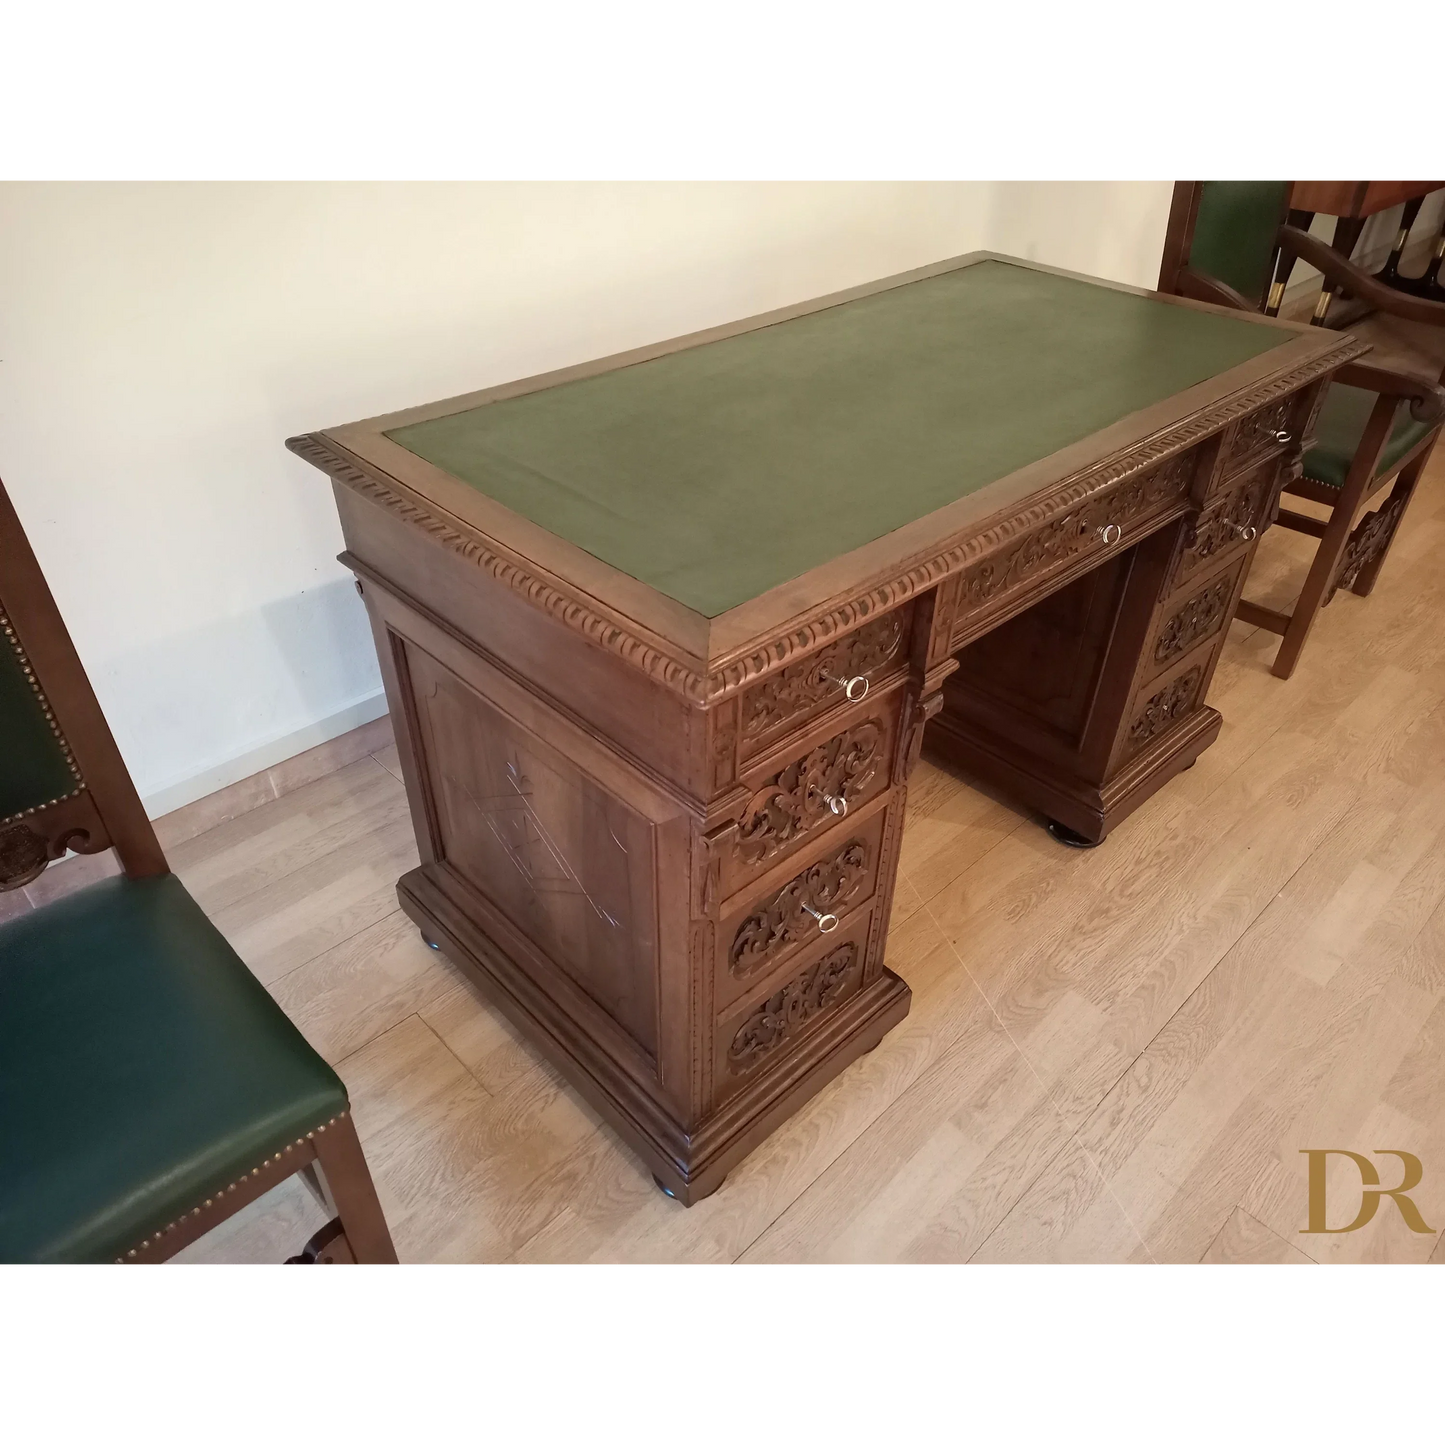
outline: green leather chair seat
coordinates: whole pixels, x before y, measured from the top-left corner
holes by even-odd
[[[1303,464],[1305,477],[1334,489],[1343,486],[1377,397],[1374,391],[1335,383],[1329,389],[1317,424],[1315,445],[1304,454]],[[1431,431],[1432,424],[1414,421],[1406,407],[1401,407],[1389,439],[1384,449],[1377,473],[1386,472]]]
[[[0,926],[0,1261],[108,1261],[347,1107],[344,1085],[283,1013],[172,874],[143,880],[111,878]]]

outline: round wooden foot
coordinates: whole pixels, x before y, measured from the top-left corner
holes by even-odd
[[[437,942],[423,934],[421,936],[422,940],[426,946],[434,950],[440,950],[440,946]]]
[[[1056,820],[1049,820],[1046,830],[1050,836],[1060,843],[1073,848],[1088,849],[1098,846],[1100,841],[1092,839]]]
[[[670,1198],[677,1199],[678,1197],[673,1188],[654,1173],[653,1176],[654,1182],[660,1191]]]

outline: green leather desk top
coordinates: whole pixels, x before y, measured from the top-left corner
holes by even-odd
[[[387,432],[390,439],[544,528],[705,616],[713,617],[1162,400],[1295,339],[1294,334],[992,259],[727,338]]]

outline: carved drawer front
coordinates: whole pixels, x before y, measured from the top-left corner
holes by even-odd
[[[1233,553],[1243,553],[1269,524],[1281,475],[1278,461],[1270,461],[1250,474],[1204,509],[1191,527],[1185,529],[1171,567],[1166,593],[1185,586]]]
[[[868,622],[800,662],[785,668],[743,692],[740,705],[739,750],[742,759],[752,758],[791,731],[809,724],[834,707],[864,700],[867,693],[906,667],[913,608],[911,603]]]
[[[1312,393],[1308,390],[1294,393],[1237,421],[1232,435],[1227,441],[1228,451],[1224,471],[1227,476],[1234,476],[1261,463],[1299,450],[1303,443],[1303,435],[1310,422],[1309,411]]]
[[[951,647],[956,650],[971,640],[996,616],[1019,610],[1019,603],[1032,599],[1041,583],[1058,573],[1081,571],[1112,552],[1119,551],[1146,536],[1162,518],[1179,511],[1188,500],[1199,456],[1197,449],[1179,455],[1075,507],[962,572]]]
[[[725,898],[828,830],[846,825],[847,815],[890,787],[903,689],[897,685],[887,694],[854,706],[835,732],[819,729],[786,750],[777,750],[742,780],[750,793],[731,838],[721,844],[719,891]]]
[[[855,913],[833,933],[795,955],[789,967],[748,992],[736,1006],[720,1015],[715,1026],[713,1053],[714,1104],[781,1064],[801,1046],[860,989],[864,971],[871,907]]]
[[[872,903],[876,890],[887,804],[886,796],[866,806],[856,824],[845,823],[824,835],[822,841],[758,881],[758,885],[740,895],[737,902],[724,910],[717,933],[718,951],[715,974],[715,998],[719,1009],[727,1009],[737,997],[786,969],[803,950],[839,932],[852,915]]]
[[[1153,745],[1194,713],[1203,702],[1205,688],[1215,654],[1222,640],[1217,638],[1211,643],[1203,645],[1173,668],[1144,684],[1139,690],[1132,705],[1130,721],[1121,760],[1128,761]]]
[[[1207,575],[1200,571],[1191,585],[1178,590],[1164,610],[1145,662],[1145,677],[1153,677],[1174,666],[1195,648],[1201,647],[1222,634],[1232,613],[1240,576],[1248,561],[1248,550],[1238,553],[1233,563]]]

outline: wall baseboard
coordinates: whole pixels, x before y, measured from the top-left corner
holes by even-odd
[[[392,745],[394,737],[382,694],[251,753],[203,777],[217,776],[285,748],[292,749],[270,763],[152,819],[161,848],[167,850]],[[51,865],[37,880],[20,889],[0,894],[0,921],[51,901],[120,871],[113,848],[92,855],[72,854]],[[337,723],[369,711],[375,713],[379,704],[380,714],[339,732],[331,731]],[[295,743],[321,732],[324,740],[295,751]]]
[[[150,818],[155,820],[317,747],[386,715],[387,709],[384,693],[379,691],[308,726],[284,735],[246,753],[144,797],[142,801]]]

